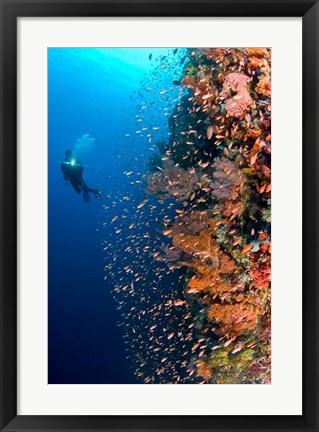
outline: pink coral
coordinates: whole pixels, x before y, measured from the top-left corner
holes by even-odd
[[[248,111],[253,104],[253,100],[250,95],[248,89],[248,85],[250,78],[244,74],[238,73],[231,73],[226,76],[220,96],[221,99],[226,99],[225,103],[227,112],[230,115],[239,118]],[[230,90],[237,93],[233,97],[229,97],[229,92]]]

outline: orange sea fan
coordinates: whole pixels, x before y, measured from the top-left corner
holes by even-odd
[[[196,291],[209,290],[214,283],[213,277],[211,277],[208,275],[202,275],[196,274],[198,275],[195,275],[190,279],[188,283],[188,287],[191,289],[195,289]]]
[[[269,54],[267,50],[268,49],[262,48],[246,48],[245,50],[248,56],[253,56],[261,58],[269,58]]]
[[[217,268],[219,263],[218,257],[216,251],[217,248],[209,232],[207,231],[202,231],[197,235],[193,235],[177,234],[173,236],[173,243],[174,247],[186,253],[196,257],[200,260],[205,261],[209,268]]]
[[[263,58],[260,58],[253,56],[248,58],[249,62],[247,68],[253,71],[257,69],[259,69],[265,72],[269,72],[270,70],[269,64],[268,64],[267,60]]]
[[[209,318],[213,320],[219,324],[218,334],[223,335],[227,333],[231,335],[237,336],[241,335],[244,331],[251,331],[256,328],[257,322],[257,313],[248,302],[242,302],[233,305],[231,304],[219,304],[217,303],[212,305],[209,310]]]

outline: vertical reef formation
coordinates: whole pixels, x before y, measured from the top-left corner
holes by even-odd
[[[271,51],[265,48],[229,49],[215,48],[211,49],[189,49],[187,53],[189,62],[185,65],[181,82],[184,92],[169,120],[169,139],[158,146],[158,155],[153,157],[150,164],[152,168],[147,180],[147,191],[162,203],[166,200],[175,203],[174,214],[163,218],[162,234],[165,240],[160,252],[154,253],[154,259],[166,263],[170,270],[178,269],[184,287],[178,291],[179,299],[175,299],[176,306],[184,310],[188,320],[187,329],[192,332],[185,367],[187,377],[183,382],[212,383],[270,383],[271,348],[271,293],[270,289],[271,269],[271,99]]]

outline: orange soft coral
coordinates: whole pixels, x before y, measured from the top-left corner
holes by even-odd
[[[251,125],[247,130],[246,135],[245,133],[245,138],[251,138],[256,140],[256,139],[260,137],[262,133],[262,129],[257,125]]]
[[[270,70],[269,64],[265,58],[259,58],[255,56],[251,56],[253,57],[249,57],[249,62],[247,66],[248,69],[252,71],[259,69],[264,72],[268,73]]]
[[[259,79],[259,81],[256,87],[256,90],[258,93],[268,97],[271,97],[271,86],[270,79],[268,76],[262,75]]]
[[[246,48],[246,50],[245,50],[248,56],[253,56],[261,58],[269,58],[269,54],[267,50],[268,49],[262,48]]]
[[[226,76],[223,84],[223,88],[219,98],[226,99],[225,104],[227,113],[232,116],[239,118],[243,116],[247,111],[249,111],[254,102],[249,93],[248,86],[250,79],[249,77],[243,74],[239,73],[231,73]],[[230,97],[230,91],[237,93],[232,97]]]

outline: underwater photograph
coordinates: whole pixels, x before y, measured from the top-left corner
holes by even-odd
[[[48,384],[271,384],[271,49],[266,47],[244,47],[172,48],[48,48]]]

